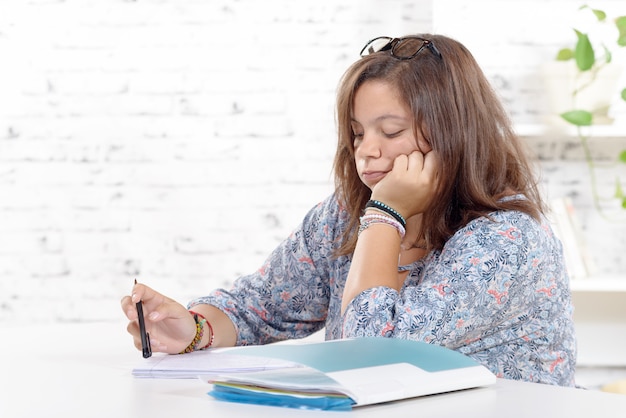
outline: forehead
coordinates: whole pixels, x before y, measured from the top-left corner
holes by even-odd
[[[356,91],[352,105],[352,117],[356,119],[362,117],[366,117],[370,118],[375,116],[388,115],[388,117],[405,118],[409,118],[410,114],[409,108],[405,103],[396,86],[391,83],[380,80],[369,80],[361,85]]]
[[[357,87],[355,93],[355,97],[361,93],[366,92],[370,94],[377,94],[396,97],[399,101],[401,98],[398,88],[394,83],[383,79],[370,79],[365,81]]]

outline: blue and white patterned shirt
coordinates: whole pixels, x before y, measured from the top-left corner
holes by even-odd
[[[382,286],[362,291],[341,316],[341,299],[351,260],[349,256],[334,257],[333,252],[338,246],[338,239],[347,225],[347,214],[332,194],[308,213],[299,227],[273,251],[258,272],[238,278],[230,290],[220,289],[190,302],[189,306],[204,303],[216,306],[226,313],[236,326],[239,345],[263,344],[281,340],[305,337],[325,327],[326,339],[371,336],[409,339],[442,345],[468,355],[487,367],[499,377],[574,387],[576,348],[569,281],[564,265],[562,246],[546,222],[540,224],[526,214],[516,211],[498,211],[472,221],[453,235],[441,251],[433,251],[423,259],[403,267],[410,272],[400,291]]]

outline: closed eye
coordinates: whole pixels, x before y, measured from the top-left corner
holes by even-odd
[[[390,133],[383,132],[383,135],[388,138],[394,138],[399,136],[405,131],[403,128],[402,130]]]

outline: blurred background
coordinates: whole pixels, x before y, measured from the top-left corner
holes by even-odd
[[[118,303],[137,278],[183,303],[214,288],[229,286],[235,278],[258,268],[274,246],[295,228],[308,210],[333,191],[331,167],[336,139],[334,115],[335,88],[343,72],[356,59],[362,46],[372,37],[434,32],[457,38],[472,51],[503,101],[520,135],[528,142],[542,176],[542,189],[549,201],[565,203],[554,216],[557,225],[564,211],[576,214],[563,242],[585,266],[571,265],[581,360],[581,382],[592,388],[623,374],[626,325],[626,259],[626,211],[609,198],[611,221],[594,209],[588,169],[576,132],[554,123],[555,114],[543,75],[559,49],[574,43],[573,27],[585,30],[592,16],[577,10],[584,3],[570,0],[359,0],[184,0],[2,0],[0,12],[0,323],[125,322]],[[616,93],[608,116],[614,123],[593,128],[591,144],[600,194],[612,196],[616,178],[626,178],[623,164],[615,164],[616,157],[626,146],[626,109]],[[623,0],[588,2],[614,16],[626,14]],[[624,51],[618,51],[613,61],[624,64]],[[622,71],[620,85],[626,86]]]
[[[435,32],[455,37],[466,45],[474,54],[502,98],[518,130],[534,150],[548,199],[569,198],[576,210],[584,243],[594,268],[590,275],[620,279],[625,268],[626,224],[606,221],[592,208],[586,166],[575,138],[567,133],[553,134],[545,119],[551,112],[540,68],[573,40],[572,26],[586,24],[577,7],[583,3],[570,0],[388,0],[384,2],[369,0],[186,0],[2,0],[0,12],[0,322],[122,321],[119,301],[136,278],[183,302],[230,283],[239,275],[256,270],[274,246],[296,227],[307,210],[333,191],[331,167],[335,144],[334,104],[336,83],[367,41],[375,36]],[[609,160],[626,147],[625,104],[617,100],[611,112],[615,124],[598,128],[603,140],[593,144],[599,159]],[[610,191],[619,166],[600,166],[600,185]],[[588,2],[611,13],[626,14],[623,0]]]

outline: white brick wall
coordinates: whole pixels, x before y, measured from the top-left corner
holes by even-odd
[[[456,36],[471,48],[504,98],[516,123],[535,123],[541,110],[541,89],[535,82],[536,64],[553,52],[551,25],[560,21],[536,10],[553,10],[569,1],[417,1],[299,0],[204,0],[107,0],[3,0],[0,4],[0,294],[0,321],[35,317],[52,321],[117,320],[122,316],[117,303],[136,277],[183,301],[256,269],[274,245],[295,227],[305,212],[332,190],[331,164],[335,141],[334,92],[340,76],[368,38],[383,34],[393,35],[434,30]],[[572,193],[559,182],[550,193]],[[485,21],[486,9],[494,10],[499,18]],[[558,173],[564,165],[555,160],[550,170]],[[618,0],[603,2],[615,7]]]

